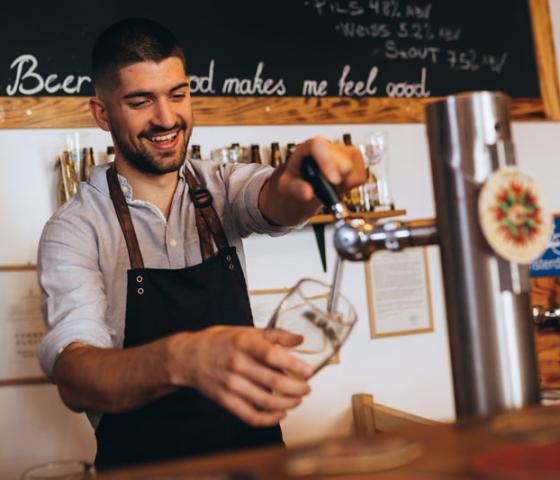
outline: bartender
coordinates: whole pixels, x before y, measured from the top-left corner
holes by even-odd
[[[94,96],[90,101],[91,112],[98,126],[112,135],[116,154],[115,163],[94,168],[90,181],[46,223],[40,242],[38,266],[44,316],[49,330],[38,350],[42,367],[57,386],[63,402],[74,411],[86,411],[96,433],[98,468],[277,443],[282,442],[279,421],[309,393],[310,367],[287,352],[303,339],[281,330],[254,329],[244,274],[242,239],[252,233],[283,234],[313,215],[319,205],[309,184],[300,178],[299,168],[303,157],[312,155],[326,177],[344,191],[366,180],[363,163],[358,149],[315,138],[298,145],[288,163],[275,170],[262,165],[227,165],[206,161],[184,161],[194,122],[183,50],[169,30],[150,20],[130,19],[113,24],[96,40],[92,57]]]

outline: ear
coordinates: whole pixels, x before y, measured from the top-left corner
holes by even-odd
[[[108,120],[107,115],[106,109],[103,101],[97,96],[90,98],[89,103],[90,110],[97,124],[101,129],[106,131],[110,131],[110,125]]]

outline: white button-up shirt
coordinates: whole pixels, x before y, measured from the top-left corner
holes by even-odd
[[[38,272],[42,295],[42,311],[48,330],[38,350],[39,360],[45,372],[50,378],[57,358],[64,348],[74,341],[104,348],[121,348],[123,343],[127,285],[127,271],[130,265],[126,243],[109,195],[105,166],[94,167],[90,182],[81,184],[80,192],[58,210],[46,224],[39,245]],[[118,176],[127,201],[146,268],[177,269],[202,263],[194,206],[188,194],[188,189],[182,168],[167,221],[156,206],[133,198],[132,189],[124,177]],[[248,165],[222,164],[209,161],[193,161],[192,165],[200,182],[208,188],[213,197],[213,204],[221,220],[230,245],[236,247],[243,269],[245,264],[241,239],[252,233],[282,234],[290,229],[271,225],[258,210],[258,197],[263,184],[273,171],[270,167],[253,164]]]

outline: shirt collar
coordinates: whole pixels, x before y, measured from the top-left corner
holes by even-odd
[[[96,165],[92,170],[89,182],[91,186],[106,196],[110,196],[106,177],[106,173],[111,164]],[[119,173],[117,176],[124,195],[127,202],[131,202],[133,198],[133,190],[127,179]],[[179,178],[184,184],[186,181],[184,170],[187,164],[186,160],[179,169]]]

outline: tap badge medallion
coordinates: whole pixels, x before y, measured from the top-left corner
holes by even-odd
[[[479,196],[479,221],[485,238],[495,252],[508,261],[523,264],[528,264],[542,255],[548,246],[553,230],[553,217],[543,205],[541,196],[533,179],[522,172],[516,167],[509,166],[498,170],[490,175],[483,186]]]

